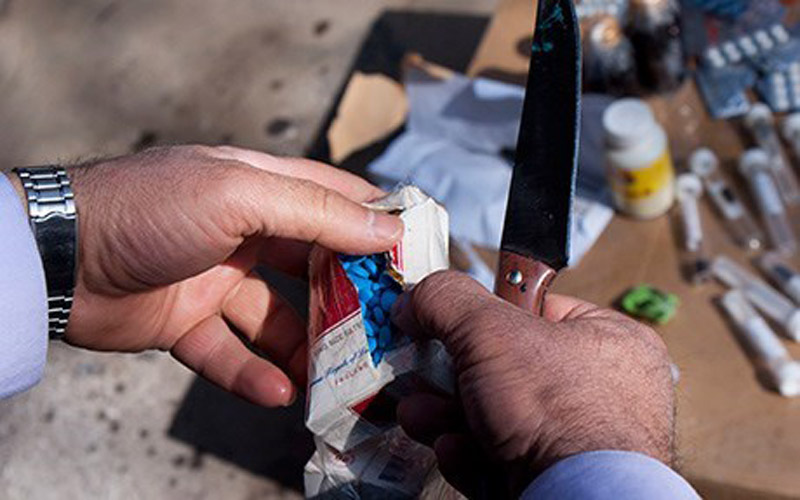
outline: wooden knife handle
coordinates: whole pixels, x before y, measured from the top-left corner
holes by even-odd
[[[545,264],[512,252],[502,251],[500,257],[499,271],[496,281],[495,293],[502,298],[513,304],[541,316],[543,312],[544,298],[548,288],[556,276],[557,272]]]

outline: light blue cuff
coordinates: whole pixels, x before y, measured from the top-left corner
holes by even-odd
[[[700,498],[691,486],[679,475],[661,462],[642,454],[619,451],[597,451],[579,454],[565,459],[550,467],[532,483],[520,497],[524,500],[545,500],[549,499],[568,500],[637,500],[641,499],[656,500],[692,500]]]
[[[41,379],[45,365],[48,339],[47,330],[47,301],[45,277],[35,240],[29,225],[27,216],[16,192],[6,176],[0,172],[0,399],[28,389]]]

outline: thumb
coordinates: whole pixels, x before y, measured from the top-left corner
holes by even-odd
[[[496,322],[505,316],[505,307],[512,307],[489,292],[481,285],[463,273],[452,271],[441,271],[433,274],[421,282],[412,290],[398,300],[393,310],[393,321],[398,328],[405,333],[414,337],[433,338],[441,340],[452,356],[457,357],[465,344],[479,342],[481,336],[489,335],[497,328],[489,328],[488,322]]]
[[[225,189],[235,198],[233,216],[243,217],[245,232],[254,232],[266,237],[277,237],[320,244],[334,251],[355,254],[366,254],[389,250],[403,234],[403,224],[399,217],[369,209],[347,198],[338,192],[311,181],[251,168],[241,169],[231,181],[236,184]]]

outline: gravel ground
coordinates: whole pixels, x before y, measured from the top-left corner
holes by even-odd
[[[282,154],[302,154],[311,142],[371,23],[387,8],[487,14],[496,0],[125,0],[0,0],[0,168],[121,154],[153,144],[176,142],[232,143]],[[51,348],[45,380],[30,392],[0,403],[0,497],[7,499],[98,499],[225,498],[230,499],[299,498],[297,469],[308,453],[308,437],[302,432],[301,407],[275,412],[252,407],[202,383],[166,355],[154,353],[136,355],[94,354],[55,343]]]

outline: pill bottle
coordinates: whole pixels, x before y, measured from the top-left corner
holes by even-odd
[[[636,218],[648,219],[658,217],[670,209],[674,200],[674,170],[665,131],[657,122],[649,106],[643,100],[629,98],[618,100],[608,107],[603,116],[603,123],[606,140],[606,161],[613,195],[617,208],[623,213]]]

